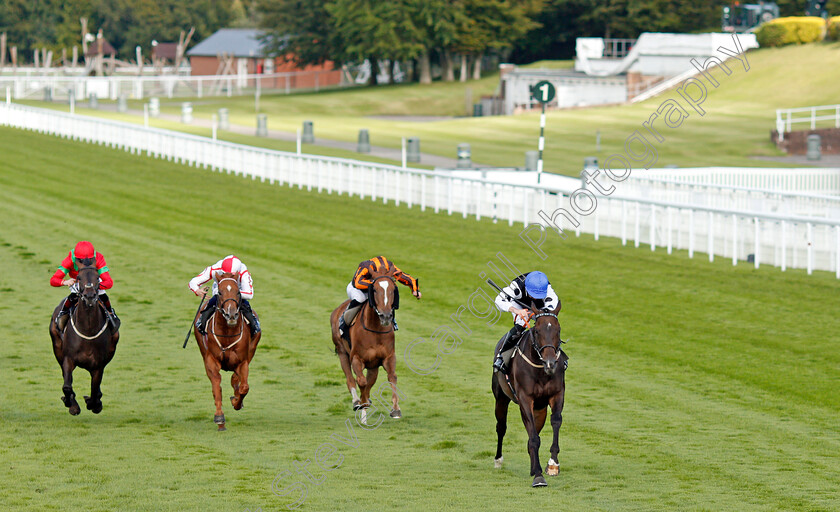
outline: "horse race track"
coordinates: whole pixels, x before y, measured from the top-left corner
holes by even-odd
[[[617,240],[549,236],[549,259],[543,263],[517,236],[520,228],[272,185],[26,132],[0,128],[0,260],[3,264],[0,280],[0,370],[4,391],[0,406],[0,501],[7,510],[283,510],[298,499],[302,510],[840,510],[840,283],[834,276],[718,262],[621,246]],[[542,267],[563,299],[563,333],[571,359],[561,439],[561,473],[542,489],[530,489],[525,431],[514,409],[510,417],[503,470],[493,470],[495,434],[489,369],[493,344],[510,323],[506,314],[495,327],[466,312],[461,317],[471,332],[456,349],[439,355],[437,370],[423,376],[410,370],[403,350],[416,337],[430,338],[484,281],[477,276],[500,251],[523,271]],[[421,280],[422,302],[403,294],[398,337],[398,372],[404,418],[367,431],[352,421],[349,396],[329,337],[328,314],[344,297],[344,288],[359,261],[383,253]],[[61,403],[61,374],[51,349],[46,323],[64,290],[50,289],[47,279],[76,240],[89,238],[107,258],[116,284],[110,295],[123,321],[122,339],[103,380],[103,413],[71,417]],[[180,349],[197,302],[186,282],[204,266],[233,251],[253,272],[256,294],[253,303],[263,320],[264,335],[251,369],[251,391],[241,412],[226,406],[228,432],[214,432],[212,395],[194,340]],[[412,352],[415,367],[432,367],[436,357],[433,343],[423,343]],[[88,394],[88,374],[75,371],[77,395]],[[316,454],[338,468],[327,472],[315,463]],[[328,456],[317,448],[329,441],[339,450]],[[550,440],[544,431],[541,455],[545,465]]]

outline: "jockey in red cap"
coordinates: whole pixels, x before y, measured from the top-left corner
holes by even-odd
[[[115,330],[119,329],[120,322],[111,305],[110,300],[105,291],[113,286],[113,281],[109,273],[109,269],[102,254],[96,252],[92,243],[88,241],[79,241],[64,259],[50,280],[51,287],[70,286],[70,293],[65,300],[61,310],[56,319],[56,324],[59,330],[63,330],[67,320],[65,316],[69,315],[70,309],[77,301],[79,297],[76,279],[79,269],[79,264],[86,265],[94,264],[100,275],[99,294],[100,299],[105,307],[108,319],[112,324]]]
[[[209,281],[213,279],[213,295],[208,304],[196,321],[196,326],[202,334],[206,334],[205,329],[206,324],[210,317],[215,312],[215,308],[218,298],[218,280],[222,273],[239,273],[239,286],[241,297],[240,309],[248,322],[253,336],[261,330],[258,318],[253,311],[249,301],[254,296],[252,277],[246,266],[235,255],[230,255],[206,268],[189,282],[189,288],[198,296],[205,296],[208,290],[200,287]]]

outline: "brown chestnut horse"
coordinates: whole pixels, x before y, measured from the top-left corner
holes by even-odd
[[[495,467],[501,468],[503,459],[502,454],[503,439],[506,432],[508,407],[511,400],[518,401],[523,422],[529,438],[528,445],[534,487],[547,486],[539,460],[540,434],[547,416],[547,407],[551,407],[551,425],[553,429],[553,439],[546,471],[552,477],[559,473],[558,453],[559,449],[558,435],[561,425],[565,391],[565,382],[564,378],[567,358],[561,348],[560,327],[557,315],[560,309],[559,305],[553,312],[533,311],[535,322],[534,327],[525,332],[515,347],[509,367],[510,386],[503,372],[494,373],[492,384],[492,390],[496,400],[495,410],[498,440]]]
[[[239,273],[223,273],[218,281],[218,300],[215,313],[211,316],[205,327],[206,335],[202,334],[194,325],[194,335],[204,362],[205,369],[211,384],[216,408],[214,418],[220,432],[226,430],[225,419],[222,409],[221,370],[232,371],[231,382],[234,394],[230,399],[234,409],[239,411],[243,406],[243,401],[249,390],[248,380],[250,363],[253,358],[261,336],[261,331],[252,337],[244,316],[240,314],[241,296],[239,285]]]
[[[370,407],[370,392],[376,381],[380,365],[387,371],[387,377],[392,389],[392,409],[390,413],[391,418],[397,419],[402,417],[396,385],[397,379],[396,372],[395,332],[393,326],[394,312],[398,304],[398,293],[395,279],[389,275],[374,276],[372,284],[368,287],[368,300],[362,307],[349,327],[351,342],[350,347],[339,333],[338,322],[350,301],[346,301],[333,311],[330,318],[333,342],[343,370],[346,376],[346,383],[352,398],[353,410],[362,409],[362,423],[366,422],[366,409]],[[360,392],[357,395],[357,385]]]
[[[99,301],[99,272],[93,264],[80,267],[77,278],[79,299],[61,330],[56,326],[56,319],[65,299],[54,309],[49,326],[49,332],[52,339],[54,354],[62,370],[64,379],[62,400],[71,415],[77,415],[81,412],[72,387],[72,372],[77,367],[83,368],[91,374],[91,396],[84,396],[87,409],[96,414],[102,411],[101,392],[100,388],[105,366],[113,359],[119,338],[119,332],[115,331],[105,315],[105,306]]]

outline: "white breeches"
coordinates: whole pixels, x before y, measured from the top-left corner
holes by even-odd
[[[352,280],[347,286],[346,290],[348,298],[358,302],[363,303],[368,299],[363,291],[358,289],[354,286]]]

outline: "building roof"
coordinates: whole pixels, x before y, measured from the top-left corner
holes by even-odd
[[[176,57],[178,43],[174,42],[163,42],[153,46],[152,49],[152,54],[153,58],[157,58],[166,59],[174,61]]]
[[[89,57],[92,56],[99,55],[99,40],[96,40],[90,43],[89,43],[87,51],[84,55]],[[108,41],[103,38],[102,41],[102,54],[105,55],[116,54],[116,51],[112,45]]]
[[[266,32],[256,29],[225,28],[219,30],[195,46],[187,52],[187,56],[216,56],[223,53],[232,55],[236,57],[264,57],[265,46],[260,39]]]

